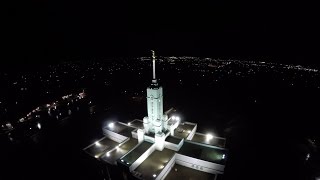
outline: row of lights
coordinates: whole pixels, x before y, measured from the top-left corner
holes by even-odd
[[[98,141],[96,141],[95,144],[97,147],[100,147],[101,145],[102,144]],[[113,150],[109,151],[106,153],[107,158],[108,157],[110,156],[110,152]],[[120,145],[122,144],[120,144],[116,146],[116,150],[119,150],[120,149]],[[95,158],[98,158],[100,156],[96,155]]]
[[[180,117],[178,116],[173,116],[171,117],[173,121],[174,120],[180,121]]]
[[[122,160],[121,158],[121,162],[124,162],[123,158]],[[127,165],[131,164],[127,162],[126,162]]]

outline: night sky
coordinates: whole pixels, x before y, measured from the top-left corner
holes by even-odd
[[[315,4],[304,2],[289,2],[283,3],[268,1],[243,1],[239,2],[233,1],[211,1],[207,0],[190,2],[182,1],[152,1],[148,2],[136,1],[69,1],[27,0],[25,1],[11,1],[4,10],[4,47],[4,57],[1,63],[5,63],[21,65],[30,64],[37,65],[58,62],[79,57],[102,57],[135,56],[147,56],[150,49],[154,49],[164,56],[180,56],[184,55],[191,56],[207,56],[219,58],[227,58],[244,59],[251,58],[259,60],[265,59],[282,63],[319,64],[317,51],[319,46],[317,10]]]

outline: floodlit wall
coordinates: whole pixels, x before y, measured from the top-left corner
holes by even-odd
[[[165,178],[171,170],[173,167],[175,163],[176,155],[176,153],[166,165],[161,172],[156,178],[156,180],[161,180],[165,179]]]
[[[178,120],[176,123],[169,126],[168,126],[172,137],[173,135],[174,137],[174,131],[178,126],[179,124]],[[169,120],[171,119],[170,117]]]
[[[165,139],[166,137],[164,133],[160,133],[162,134],[156,134],[155,137],[155,141],[156,149],[160,151],[162,151],[164,147]]]
[[[187,156],[180,154],[177,153],[176,156],[176,163],[183,166],[201,171],[213,174],[223,174],[225,165],[222,165],[218,164],[202,160]]]
[[[144,117],[143,120],[143,124],[145,132],[148,133],[150,129],[150,125],[149,118],[148,117]]]
[[[155,151],[155,144],[153,144],[150,148],[143,153],[137,160],[133,163],[132,164],[129,168],[130,172],[134,171],[145,159],[151,155],[151,153]]]
[[[186,139],[189,140],[191,140],[195,134],[197,129],[197,124],[188,122],[185,122],[185,124],[195,125],[192,131],[191,131]]]
[[[142,129],[138,129],[137,132],[138,142],[141,143],[143,142],[144,138],[144,131]]]
[[[106,136],[112,140],[119,143],[123,142],[124,140],[128,138],[129,137],[124,136],[119,134],[106,129],[104,129],[104,131],[103,131],[105,136]]]
[[[144,140],[148,142],[153,143],[155,142],[155,138],[154,138],[150,136],[145,135],[144,138]]]
[[[179,144],[175,144],[170,142],[165,141],[164,143],[164,147],[168,149],[174,150],[175,151],[179,151],[182,146],[184,142],[184,140],[182,139]]]
[[[131,133],[133,138],[138,139],[138,137],[137,132],[133,131]]]
[[[147,128],[145,127],[147,133],[150,130],[155,133],[158,133],[162,131],[163,129],[163,92],[162,87],[150,87],[152,88],[147,88],[147,102],[148,120],[149,124],[144,124],[149,127]],[[158,123],[159,120],[159,124],[158,125],[154,125]]]

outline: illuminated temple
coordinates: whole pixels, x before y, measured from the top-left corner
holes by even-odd
[[[156,78],[156,57],[154,51],[152,51],[153,75],[152,83],[147,89],[147,109],[148,115],[141,120],[135,119],[128,123],[118,122],[111,122],[105,127],[103,127],[104,137],[84,149],[85,152],[103,164],[106,168],[105,179],[207,179],[219,180],[224,172],[227,155],[227,151],[225,148],[226,139],[208,134],[204,134],[197,132],[197,124],[190,122],[182,122],[172,108],[163,113],[163,90]],[[112,169],[118,169],[114,172]]]

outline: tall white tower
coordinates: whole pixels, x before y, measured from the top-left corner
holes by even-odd
[[[155,53],[152,49],[152,53],[153,73],[153,77],[151,85],[147,88],[147,106],[148,116],[143,119],[145,133],[152,132],[156,134],[162,134],[163,131],[167,130],[167,121],[168,119],[166,115],[163,115],[163,90],[161,86],[159,86],[156,78],[155,59],[156,61]]]

